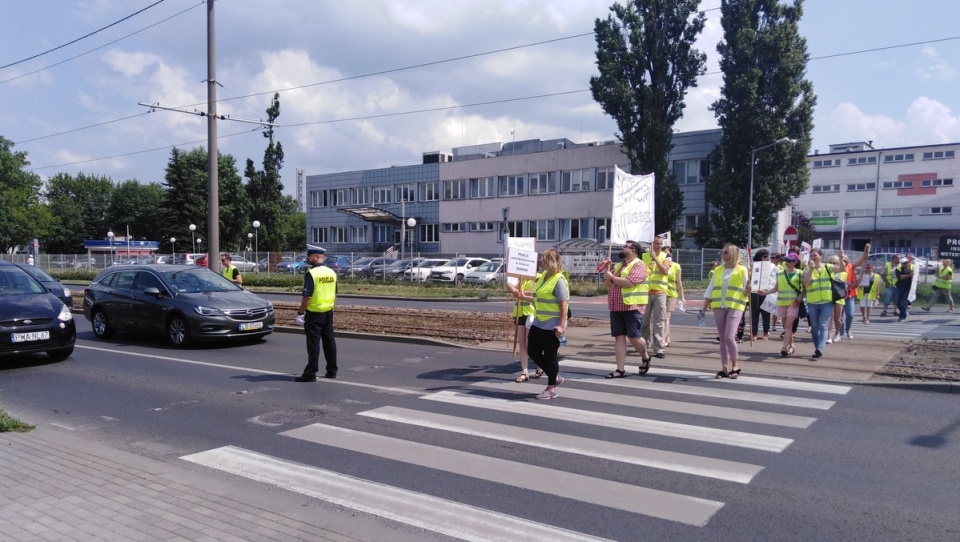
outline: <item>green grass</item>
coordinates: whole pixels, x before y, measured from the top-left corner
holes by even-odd
[[[27,432],[33,430],[35,426],[27,424],[8,415],[5,410],[0,409],[0,432]]]

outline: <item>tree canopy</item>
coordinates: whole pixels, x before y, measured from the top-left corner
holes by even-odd
[[[724,37],[718,47],[723,78],[722,94],[712,107],[722,132],[721,140],[711,156],[711,174],[706,183],[706,198],[712,210],[709,223],[697,231],[697,240],[701,246],[718,246],[730,241],[743,247],[748,237],[748,214],[751,178],[751,154],[755,154],[753,209],[753,243],[765,244],[776,225],[776,215],[805,190],[808,182],[806,159],[811,144],[812,116],[816,101],[811,83],[805,78],[808,57],[806,40],[800,36],[798,25],[802,14],[802,0],[794,0],[791,6],[776,0],[722,0],[721,7]],[[782,138],[796,139],[796,144],[771,144]]]
[[[283,241],[282,222],[283,224],[282,191],[283,187],[280,176],[284,155],[281,143],[274,141],[273,127],[269,124],[262,133],[268,140],[262,163],[264,169],[257,171],[251,159],[247,159],[244,175],[248,180],[246,188],[252,208],[250,213],[251,219],[260,221],[259,236],[260,247],[275,252],[281,251]],[[266,111],[269,123],[275,122],[280,113],[279,93],[275,93],[270,106]]]
[[[57,227],[46,238],[46,250],[51,253],[63,253],[72,254],[84,252],[84,240],[93,239],[105,239],[112,226],[109,219],[108,212],[114,187],[112,180],[108,177],[85,174],[81,172],[74,176],[67,173],[58,173],[49,179],[47,193],[50,211],[58,220]],[[119,236],[122,230],[116,232]]]
[[[683,196],[668,161],[672,146],[673,127],[683,114],[687,90],[697,84],[696,78],[705,72],[706,55],[693,47],[705,24],[705,14],[697,11],[698,0],[634,0],[624,5],[614,3],[606,20],[597,19],[595,25],[597,66],[601,75],[590,78],[592,96],[616,122],[619,131],[617,135],[629,160],[632,173],[653,173],[655,181],[655,226],[657,232],[670,231],[677,242],[682,240],[683,228],[676,225],[683,212]]]
[[[49,210],[40,200],[41,179],[38,175],[25,171],[29,164],[26,153],[13,151],[14,144],[0,135],[0,203],[0,250],[6,252],[19,247],[25,247],[35,238],[42,238],[49,234],[55,223]]]

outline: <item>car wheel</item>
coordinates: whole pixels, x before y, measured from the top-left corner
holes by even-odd
[[[74,350],[74,346],[72,344],[70,347],[62,349],[47,351],[46,353],[52,360],[57,361],[62,361],[68,358],[72,354]]]
[[[180,347],[184,347],[188,345],[190,341],[188,324],[186,318],[183,316],[178,314],[170,318],[167,325],[167,336],[169,341],[175,346]]]
[[[368,278],[368,272],[364,270],[362,270],[357,273],[357,278],[364,279]]]
[[[107,340],[113,337],[116,331],[110,326],[106,313],[101,309],[95,309],[91,318],[92,328],[95,335],[98,339]]]

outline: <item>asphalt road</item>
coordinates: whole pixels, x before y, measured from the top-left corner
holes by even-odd
[[[276,332],[262,343],[174,350],[160,340],[120,334],[110,342],[97,341],[81,316],[77,350],[69,360],[52,365],[43,355],[7,362],[0,369],[0,398],[5,409],[34,424],[52,424],[121,449],[172,463],[208,465],[211,456],[236,462],[235,448],[256,452],[259,466],[277,464],[280,473],[297,465],[323,476],[350,476],[341,480],[348,489],[357,479],[380,483],[380,490],[430,496],[429,509],[452,509],[465,520],[458,527],[469,529],[473,518],[489,537],[519,517],[522,532],[626,540],[947,540],[960,538],[960,406],[953,395],[873,387],[827,386],[751,378],[719,382],[693,374],[656,372],[646,379],[604,380],[601,370],[584,369],[570,360],[558,399],[544,403],[532,399],[546,382],[525,386],[512,383],[515,366],[506,354],[438,346],[340,338],[340,379],[305,385],[290,381],[304,366],[304,337]],[[283,489],[223,472],[247,491],[274,492]],[[337,509],[321,499],[307,499],[308,505]]]

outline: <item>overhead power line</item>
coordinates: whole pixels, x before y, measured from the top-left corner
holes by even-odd
[[[90,33],[48,50],[20,60],[1,66],[0,70],[31,60],[68,46],[83,40],[131,18],[161,3],[166,0],[157,0],[156,2],[132,14]]]

